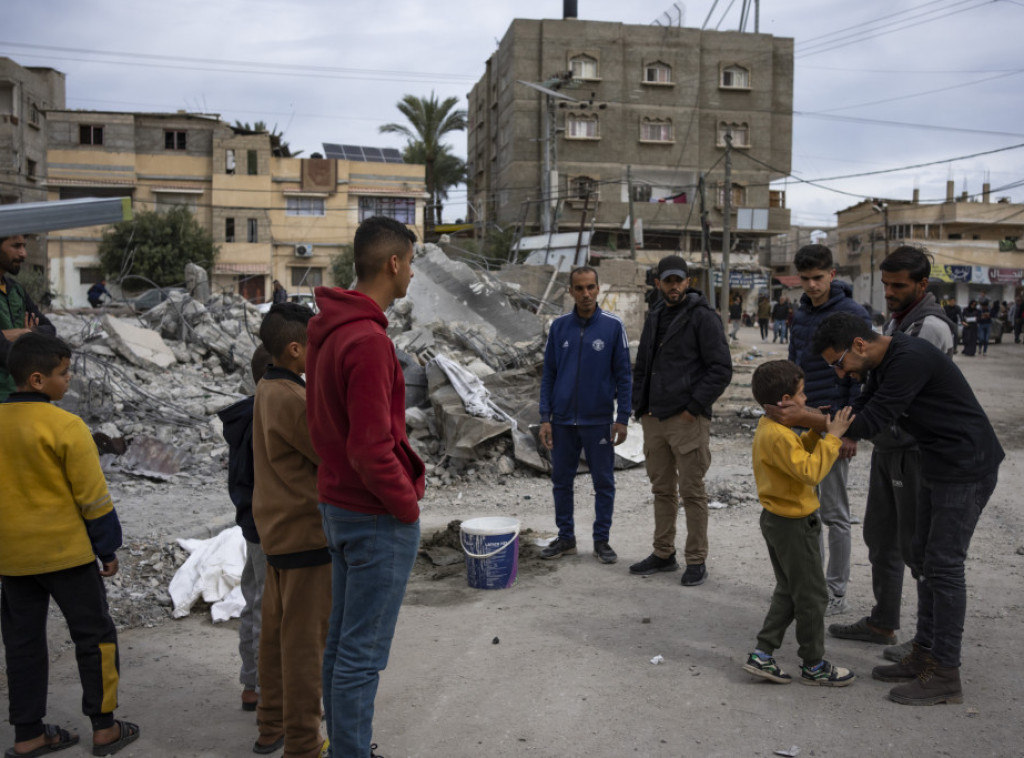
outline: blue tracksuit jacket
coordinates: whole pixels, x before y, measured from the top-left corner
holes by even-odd
[[[612,417],[617,423],[628,424],[631,407],[632,382],[627,338],[624,326],[619,318],[598,308],[588,320],[580,319],[574,306],[572,311],[556,319],[551,325],[545,350],[539,410],[542,422],[578,426],[610,424]]]

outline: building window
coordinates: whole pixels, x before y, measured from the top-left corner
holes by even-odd
[[[745,68],[733,65],[723,68],[721,74],[721,88],[744,89],[750,89],[749,83],[750,79],[749,71]]]
[[[664,63],[658,61],[644,65],[643,83],[652,84],[668,84],[672,82],[671,75],[671,67]]]
[[[225,152],[225,173],[231,175],[235,174],[236,166],[235,152],[234,149],[227,149]]]
[[[733,210],[746,205],[746,186],[734,183],[731,186],[731,206]],[[724,185],[719,185],[717,193],[718,207],[724,207],[725,193]]]
[[[589,198],[592,201],[596,200],[598,195],[598,185],[596,180],[587,176],[577,176],[569,179],[568,186],[568,199],[571,201],[585,201]]]
[[[258,152],[255,150],[247,150],[247,171],[248,175],[258,175]]]
[[[170,150],[186,150],[187,144],[187,132],[182,130],[165,130],[165,149]]]
[[[578,55],[570,59],[569,64],[570,71],[574,79],[589,80],[597,80],[599,76],[598,62],[596,58],[585,54],[583,55]]]
[[[286,196],[286,215],[291,216],[325,216],[325,199],[320,197]]]
[[[568,113],[566,120],[566,137],[576,139],[599,139],[599,124],[597,114],[582,114]]]
[[[291,287],[314,287],[323,285],[323,275],[324,269],[320,267],[291,267]]]
[[[82,145],[91,145],[98,146],[103,145],[103,127],[94,125],[79,125],[79,143]]]
[[[373,216],[385,216],[410,225],[415,224],[415,200],[411,198],[389,197],[359,197],[359,220],[362,221]]]
[[[29,123],[37,127],[40,123],[40,111],[38,107],[35,103],[30,103],[29,110]]]
[[[655,119],[645,118],[641,120],[640,129],[640,140],[648,142],[673,142],[673,137],[672,123],[670,119]]]
[[[37,161],[30,159],[26,159],[26,177],[29,179],[35,179],[37,170]]]
[[[653,193],[651,184],[641,183],[632,184],[632,199],[636,202],[651,202]]]
[[[726,136],[727,132],[731,131],[733,147],[749,147],[750,143],[749,126],[745,123],[740,123],[734,122],[730,123],[724,122],[720,122],[718,128],[718,146],[723,147],[726,145]]]
[[[225,242],[235,242],[235,217],[225,217]]]
[[[254,218],[248,218],[248,232],[247,241],[250,243],[258,243],[258,219]]]
[[[97,267],[84,267],[78,269],[80,282],[81,285],[93,285],[103,280],[103,273],[101,269]]]
[[[193,193],[159,192],[156,196],[155,208],[158,213],[165,213],[175,207],[184,207],[194,215],[197,210],[198,199],[199,195]]]

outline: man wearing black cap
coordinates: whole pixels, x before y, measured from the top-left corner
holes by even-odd
[[[652,555],[630,567],[631,574],[646,575],[678,569],[675,542],[677,510],[681,497],[686,515],[687,533],[685,549],[686,569],[681,580],[682,586],[698,586],[706,580],[708,501],[703,479],[710,464],[710,424],[713,403],[724,392],[732,376],[731,355],[721,321],[700,291],[691,288],[686,260],[672,254],[659,260],[657,284],[663,303],[652,310],[645,321],[633,374],[633,411],[642,424],[647,472],[652,484],[655,524]]]

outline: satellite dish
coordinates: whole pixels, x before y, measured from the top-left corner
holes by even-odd
[[[828,236],[827,232],[820,230],[814,230],[809,234],[810,239],[813,244],[821,244],[826,240]]]

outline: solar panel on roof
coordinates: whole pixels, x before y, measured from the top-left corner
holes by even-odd
[[[336,159],[365,162],[398,163],[404,163],[401,152],[395,148],[381,148],[370,146],[347,145],[336,143],[322,143],[325,157],[329,159]]]

